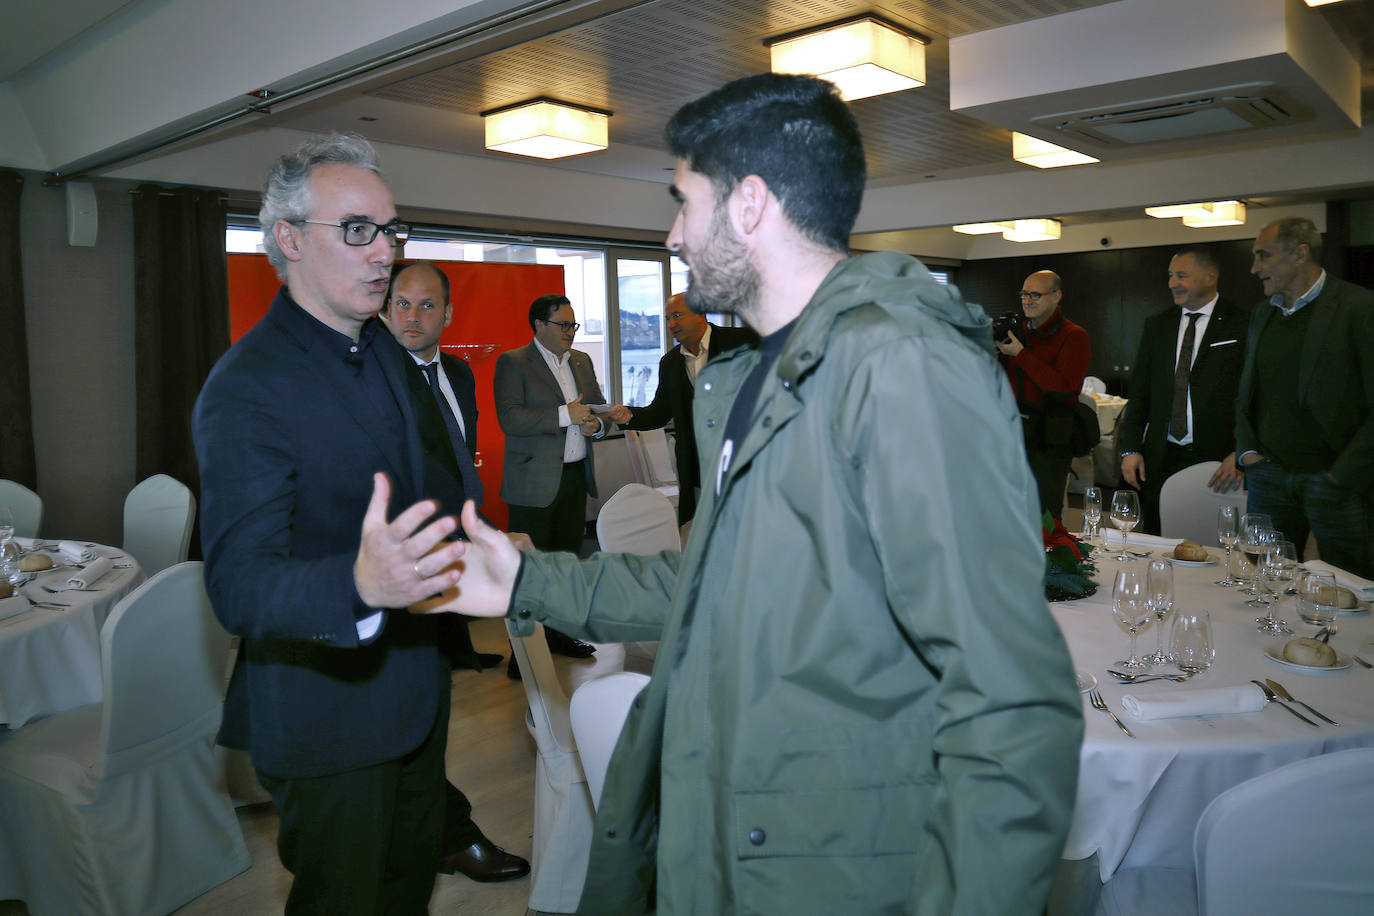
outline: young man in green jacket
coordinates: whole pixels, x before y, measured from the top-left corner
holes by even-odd
[[[668,141],[678,161],[672,192],[682,205],[666,242],[691,268],[690,308],[738,313],[762,336],[761,348],[728,353],[698,374],[694,406],[703,496],[686,549],[653,556],[518,553],[466,506],[462,521],[471,538],[458,591],[428,608],[510,618],[527,633],[538,620],[596,641],[662,640],[652,680],[633,705],[607,773],[579,913],[1040,913],[1073,809],[1082,721],[1069,655],[1041,592],[1043,557],[1034,484],[1024,458],[1016,404],[995,357],[988,318],[906,255],[888,252],[848,258],[847,244],[864,185],[865,164],[857,125],[831,84],[808,77],[769,74],[740,80],[682,108],[668,125]],[[384,493],[378,493],[371,524],[384,524]]]

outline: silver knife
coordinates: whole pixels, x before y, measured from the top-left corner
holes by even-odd
[[[1334,726],[1339,726],[1340,724],[1322,713],[1303,701],[1296,700],[1283,686],[1273,679],[1266,678],[1266,683],[1278,693],[1284,700],[1297,703],[1319,718]]]
[[[1265,695],[1266,699],[1269,703],[1275,703],[1297,718],[1309,725],[1315,727],[1319,727],[1317,723],[1310,720],[1285,703],[1280,700],[1274,691],[1265,684],[1257,680],[1252,679],[1251,682],[1260,688]]]

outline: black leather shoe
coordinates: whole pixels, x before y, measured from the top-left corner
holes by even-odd
[[[591,657],[595,652],[595,647],[591,644],[575,639],[557,631],[545,628],[546,640],[550,651],[567,657],[580,659]]]
[[[522,681],[522,674],[513,653],[507,664],[506,674],[509,680],[516,681]]]
[[[527,860],[509,853],[484,838],[456,852],[441,857],[439,871],[445,874],[462,874],[476,882],[499,882],[522,877],[530,873],[530,866]]]

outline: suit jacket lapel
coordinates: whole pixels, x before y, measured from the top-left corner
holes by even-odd
[[[552,393],[559,399],[559,404],[563,403],[564,397],[561,387],[556,377],[533,340],[525,347],[525,358],[530,367],[529,372],[531,378],[541,382],[551,389]]]
[[[441,353],[440,364],[443,368],[455,395],[462,418],[465,441],[471,452],[476,449],[476,424],[477,414],[475,394],[475,382],[469,374],[457,371],[449,371],[448,359],[457,359]]]

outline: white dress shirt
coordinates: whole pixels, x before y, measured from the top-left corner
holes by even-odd
[[[566,428],[565,444],[563,460],[564,464],[583,460],[586,456],[586,441],[578,425],[572,422],[566,404],[578,398],[579,393],[570,365],[570,351],[566,351],[560,356],[556,356],[535,338],[534,343],[558,383],[566,403],[558,407],[558,421],[560,428]]]
[[[440,390],[448,404],[456,420],[461,435],[466,441],[466,431],[462,412],[456,400],[456,396],[442,364],[440,360],[440,355],[437,350],[432,360],[426,362],[413,353],[409,354],[417,365],[423,367],[433,364],[438,366],[437,376]]]
[[[1189,316],[1196,314],[1200,316],[1196,321],[1193,351],[1190,362],[1190,371],[1201,349],[1201,344],[1211,317],[1220,296],[1214,296],[1209,302],[1200,308],[1192,311],[1180,308],[1179,325],[1176,338],[1175,357],[1176,370],[1183,341],[1189,322]],[[1193,440],[1193,407],[1191,397],[1191,381],[1190,383],[1187,404],[1187,434],[1179,440],[1171,435],[1167,435],[1167,441],[1182,446],[1191,445]]]
[[[706,364],[708,360],[709,346],[711,331],[711,325],[708,323],[704,332],[698,343],[698,350],[695,356],[687,352],[683,346],[679,344],[679,349],[683,356],[686,370],[690,383],[694,386],[697,375]]]

